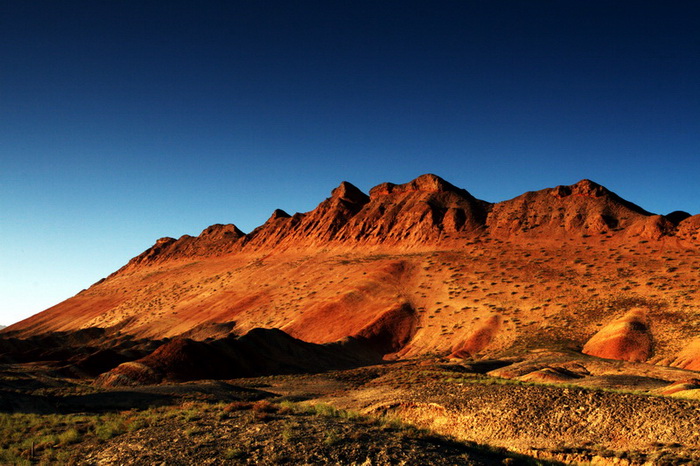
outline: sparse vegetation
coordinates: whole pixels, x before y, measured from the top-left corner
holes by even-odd
[[[102,329],[97,334],[82,333],[63,348],[72,358],[65,366],[48,368],[38,377],[8,384],[10,391],[41,379],[43,386],[26,390],[31,396],[66,396],[53,386],[59,372],[88,380],[117,366],[123,357],[146,356],[183,329],[191,328],[180,336],[206,343],[256,327],[283,328],[304,340],[326,343],[362,333],[376,348],[388,343],[405,360],[383,369],[348,371],[312,376],[291,375],[236,382],[273,393],[284,392],[277,384],[317,380],[329,383],[285,389],[306,401],[277,401],[271,396],[209,403],[196,398],[173,406],[86,414],[8,414],[0,420],[0,464],[70,463],[74,450],[93,455],[99,450],[118,456],[117,445],[144,444],[149,435],[166,442],[166,433],[185,446],[198,448],[217,461],[254,462],[260,459],[293,462],[312,452],[340,461],[333,451],[350,452],[361,465],[360,451],[377,437],[386,440],[385,451],[398,439],[425,440],[439,429],[428,422],[435,418],[456,430],[440,430],[463,440],[479,440],[461,426],[477,413],[495,425],[503,416],[522,429],[511,434],[525,443],[533,438],[547,445],[542,454],[584,462],[592,455],[631,461],[669,463],[697,459],[691,447],[698,438],[647,430],[669,437],[658,446],[626,450],[610,443],[552,445],[549,438],[569,435],[569,431],[542,433],[525,425],[491,394],[498,393],[524,411],[540,409],[541,418],[558,420],[580,437],[592,430],[607,432],[608,426],[585,410],[592,406],[614,418],[616,408],[598,403],[602,396],[612,405],[622,399],[634,406],[659,408],[672,424],[694,400],[669,400],[655,390],[694,373],[650,365],[634,365],[594,359],[581,352],[591,337],[633,309],[642,308],[645,318],[627,324],[650,332],[654,352],[647,359],[655,363],[679,364],[678,354],[700,329],[700,304],[697,251],[652,240],[630,240],[620,225],[597,234],[583,229],[564,235],[566,209],[557,201],[546,214],[561,220],[554,228],[546,215],[524,217],[522,231],[497,237],[464,237],[453,231],[443,250],[412,250],[388,247],[281,251],[272,255],[258,251],[216,256],[215,260],[195,255],[170,263],[165,261],[106,280],[81,293],[81,299],[94,299],[94,315],[88,323]],[[460,355],[459,364],[447,363],[445,357],[495,321],[492,334]],[[17,353],[35,361],[55,360],[38,351],[22,346]],[[118,354],[105,362],[95,358],[106,340]],[[81,382],[70,387],[71,394],[99,393],[100,389]],[[571,408],[547,411],[561,399],[572,400]],[[163,384],[180,379],[176,370],[163,373]],[[406,305],[405,320],[394,319],[392,311]],[[48,348],[64,337],[33,341]],[[135,327],[148,338],[138,340],[128,332]],[[554,232],[552,238],[528,236],[540,231]],[[532,416],[530,424],[544,431],[548,428]],[[422,431],[404,423],[409,419],[431,431]],[[194,379],[203,377],[198,368],[180,364],[195,373]],[[291,360],[281,371],[300,370]],[[231,322],[210,323],[212,316]],[[629,223],[634,219],[621,217],[614,222]],[[160,465],[166,459],[148,457]],[[385,394],[384,405],[374,398]],[[448,445],[448,436],[435,441]],[[480,403],[490,404],[482,413]]]
[[[430,458],[433,464],[452,464],[455,458],[482,457],[487,456],[509,458],[509,453],[491,451],[431,435],[391,417],[370,418],[354,411],[340,409],[324,403],[313,404],[285,401],[277,403],[264,400],[254,403],[221,404],[186,401],[178,405],[105,414],[58,415],[0,414],[0,461],[4,464],[77,464],[100,462],[106,459],[120,461],[119,451],[111,448],[122,443],[121,437],[128,444],[148,442],[148,448],[140,452],[147,463],[157,457],[166,458],[164,451],[158,451],[157,445],[175,442],[188,453],[191,462],[197,457],[220,458],[231,461],[270,461],[275,458],[295,462],[308,457],[313,449],[316,458],[325,458],[329,462],[363,461],[386,448],[396,449],[400,444],[406,458]],[[421,442],[429,446],[433,442],[450,443],[451,449],[429,455],[422,451]],[[205,452],[200,452],[198,444],[209,439],[216,439]],[[247,429],[256,431],[261,428],[271,432],[262,436],[251,436]],[[193,410],[198,413],[196,425],[190,421]],[[283,443],[276,442],[272,431],[277,431]],[[231,416],[223,420],[217,415],[225,411]],[[239,425],[242,421],[246,427],[231,430],[229,426]],[[255,413],[265,413],[268,417],[259,420]],[[372,439],[369,443],[357,443],[360,438]]]

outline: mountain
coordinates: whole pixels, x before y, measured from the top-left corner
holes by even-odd
[[[676,211],[666,216],[654,215],[590,180],[582,180],[575,184],[526,193],[513,199],[494,204],[477,199],[465,190],[454,186],[436,175],[426,174],[404,184],[383,183],[371,189],[368,196],[348,182],[343,182],[331,192],[331,196],[309,212],[290,215],[282,210],[275,210],[267,221],[247,235],[232,224],[210,226],[197,237],[185,235],[178,239],[167,237],[157,240],[154,246],[130,261],[125,270],[147,264],[198,257],[222,256],[228,253],[268,250],[280,251],[360,245],[367,246],[393,246],[403,249],[428,249],[440,244],[484,236],[498,238],[514,236],[545,238],[624,232],[626,236],[653,239],[676,237],[696,241],[700,223],[699,217]]]
[[[573,236],[611,234],[623,232],[622,236],[655,239],[674,237],[698,242],[697,233],[700,228],[700,217],[677,211],[665,216],[652,214],[590,180],[582,180],[575,184],[526,193],[513,199],[494,204],[477,199],[464,189],[458,188],[434,175],[426,174],[404,184],[383,183],[371,189],[368,196],[348,182],[344,182],[332,191],[330,196],[310,212],[291,215],[281,210],[275,210],[267,221],[247,235],[232,224],[210,226],[197,237],[186,235],[178,239],[166,237],[157,240],[154,246],[130,261],[125,270],[147,264],[198,257],[222,256],[231,253],[271,250],[275,252],[319,248],[323,249],[362,246],[396,247],[402,249],[429,249],[441,244],[456,245],[461,241],[484,236],[495,238],[522,236],[545,239]]]
[[[526,234],[530,236],[555,236],[560,237],[577,233],[590,234],[600,234],[628,229],[634,225],[645,223],[646,218],[653,216],[649,212],[623,199],[601,186],[589,180],[584,179],[571,186],[561,186],[523,194],[515,198],[495,205],[488,219],[488,227],[494,235]]]
[[[475,198],[465,190],[457,188],[437,176],[428,174],[404,184],[384,183],[371,189],[368,196],[348,182],[343,182],[331,192],[330,196],[310,212],[291,215],[281,210],[275,210],[265,223],[246,235],[233,225],[212,225],[196,237],[186,235],[176,240],[168,237],[159,239],[154,246],[135,258],[126,267],[127,271],[142,264],[194,257],[220,256],[229,252],[270,250],[278,251],[308,248],[324,248],[359,244],[368,245],[395,245],[402,248],[428,247],[453,235],[471,237],[482,233],[491,204]]]
[[[700,299],[695,276],[700,266],[696,253],[700,242],[700,216],[677,211],[665,216],[652,214],[590,180],[526,193],[498,204],[484,201],[434,175],[426,174],[404,184],[382,183],[366,193],[344,181],[311,212],[290,214],[277,209],[264,224],[246,234],[232,224],[214,224],[195,237],[163,238],[110,276],[64,302],[1,331],[0,359],[51,358],[61,347],[72,353],[74,370],[114,369],[125,362],[163,367],[162,354],[231,354],[239,339],[257,329],[277,329],[295,341],[318,345],[337,345],[349,338],[365,342],[361,345],[339,345],[348,360],[360,361],[367,350],[387,359],[434,353],[468,358],[517,353],[539,347],[558,347],[605,357],[691,366],[700,358],[700,346],[693,343],[700,320]],[[154,348],[174,341],[203,342],[179,346],[149,357]],[[27,339],[47,345],[45,352],[25,348]],[[641,346],[631,354],[623,348],[632,337]],[[644,320],[630,320],[629,315],[644,315]]]

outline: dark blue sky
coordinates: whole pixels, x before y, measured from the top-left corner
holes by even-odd
[[[344,179],[365,190],[383,181],[403,182],[430,171],[488,201],[500,201],[528,191],[591,178],[650,211],[665,213],[678,209],[700,214],[697,179],[700,172],[700,6],[695,1],[367,1],[269,2],[55,1],[9,0],[0,5],[0,269],[0,323],[9,323],[64,299],[111,272],[161,237],[197,233],[210,224],[234,222],[246,232],[263,222],[276,207],[292,212],[310,210]]]

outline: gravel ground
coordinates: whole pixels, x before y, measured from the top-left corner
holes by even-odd
[[[181,417],[175,417],[160,424],[117,436],[104,442],[94,441],[82,444],[76,452],[72,465],[130,465],[153,464],[157,465],[282,464],[320,464],[375,465],[419,464],[452,465],[528,464],[525,460],[514,458],[510,454],[482,449],[477,446],[456,442],[403,426],[361,419],[350,419],[306,413],[278,411],[273,413],[245,410],[226,413],[212,408],[184,424]]]

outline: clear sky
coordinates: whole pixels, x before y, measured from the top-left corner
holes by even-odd
[[[0,324],[9,324],[58,303],[112,272],[164,236],[195,235],[212,223],[234,223],[247,232],[263,222],[276,207],[292,212],[310,210],[344,179],[365,190],[383,181],[404,182],[430,171],[486,200],[501,201],[529,191],[590,178],[654,213],[682,210],[700,214],[700,32],[700,2],[624,0],[342,1],[291,1],[5,0],[0,7]]]

